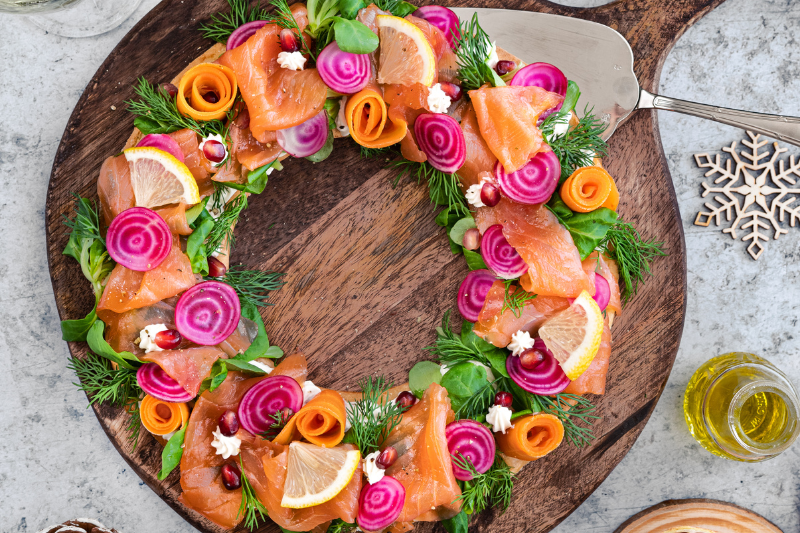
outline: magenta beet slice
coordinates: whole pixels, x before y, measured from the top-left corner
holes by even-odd
[[[608,281],[598,273],[595,274],[595,294],[593,297],[601,311],[604,311],[610,302],[610,286]]]
[[[418,8],[412,15],[425,20],[443,32],[452,49],[454,47],[454,43],[456,39],[461,37],[460,30],[460,22],[458,16],[451,10],[443,6],[433,5],[429,5]]]
[[[496,449],[493,435],[484,425],[469,419],[464,419],[448,424],[445,433],[450,454],[470,463],[479,474],[484,473],[489,470],[494,462]],[[453,473],[457,480],[468,481],[474,478],[470,472],[460,467],[453,461]]]
[[[515,86],[535,86],[540,87],[550,92],[556,93],[562,96],[566,95],[568,80],[561,70],[551,64],[542,62],[537,62],[526,66],[517,71],[511,81],[510,85]],[[560,102],[558,105],[544,112],[540,115],[539,119],[542,120],[551,114],[561,109]]]
[[[228,284],[216,281],[206,281],[196,285],[185,291],[178,301],[175,310],[175,321],[177,329],[184,337],[197,344],[204,345],[217,345],[224,341],[238,327],[241,311],[239,299],[234,289]]]
[[[454,173],[465,164],[466,156],[466,145],[463,133],[458,122],[448,115],[431,113],[420,115],[414,123],[414,134],[421,150],[427,157],[429,163],[435,168],[447,173]]]
[[[269,430],[275,422],[273,415],[288,407],[293,413],[297,413],[301,408],[303,403],[303,392],[296,380],[287,376],[279,375],[264,378],[251,388],[243,397],[238,408],[238,416],[241,427],[255,435],[261,434]]]
[[[266,25],[269,21],[260,20],[249,22],[240,26],[232,32],[226,44],[226,49],[231,50],[239,46],[245,42],[261,28]]]
[[[363,89],[369,81],[371,74],[371,64],[368,54],[355,54],[342,51],[334,40],[327,46],[323,50],[319,55],[316,62],[316,67],[322,79],[332,90],[342,94],[353,94]]]
[[[185,158],[180,146],[173,138],[166,134],[148,134],[143,137],[136,146],[139,147],[152,147],[163,151],[170,154],[181,162],[185,162]]]
[[[156,212],[144,207],[134,207],[126,210],[115,217],[108,229],[106,240],[106,246],[110,256],[118,263],[131,270],[138,271],[149,271],[159,266],[169,254],[172,246],[173,238],[168,225]]]
[[[552,395],[561,392],[569,385],[570,381],[554,356],[547,348],[542,339],[536,338],[532,349],[541,353],[542,359],[533,369],[527,369],[522,366],[521,358],[516,356],[509,356],[506,361],[506,368],[512,380],[523,389],[529,392],[540,395]]]
[[[328,121],[326,112],[322,111],[314,117],[296,126],[277,131],[277,143],[288,153],[296,158],[306,157],[316,153],[323,147],[327,139],[329,133],[328,126]]]
[[[502,225],[496,224],[487,229],[484,233],[481,240],[481,254],[484,261],[489,268],[498,276],[504,279],[514,279],[519,277],[527,271],[528,266],[519,254],[507,241],[502,232]]]
[[[155,398],[166,402],[179,403],[186,402],[192,400],[195,396],[186,391],[179,383],[168,375],[158,364],[152,363],[144,363],[137,371],[137,381],[142,390],[146,393]]]
[[[477,322],[485,301],[487,295],[496,278],[489,270],[483,269],[470,271],[459,287],[457,300],[459,311],[463,317],[471,322]]]
[[[548,201],[557,187],[561,174],[561,167],[557,156],[551,151],[537,153],[523,167],[512,173],[507,173],[501,163],[497,161],[494,167],[495,178],[503,194],[514,201],[524,204],[538,204]]]
[[[374,484],[365,484],[359,497],[359,503],[357,519],[358,526],[364,531],[377,531],[389,526],[396,521],[402,511],[405,500],[405,488],[399,481],[389,475],[385,475],[380,481]]]

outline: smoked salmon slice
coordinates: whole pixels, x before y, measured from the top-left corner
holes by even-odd
[[[570,302],[567,298],[540,296],[526,302],[518,318],[511,309],[503,310],[505,295],[505,287],[503,282],[498,280],[494,282],[487,295],[485,302],[473,331],[480,337],[498,347],[505,348],[511,341],[512,335],[518,331],[526,331],[535,336],[541,324],[556,313],[568,307]]]
[[[437,521],[454,517],[460,510],[460,502],[456,501],[461,492],[454,476],[445,434],[446,425],[455,418],[446,389],[433,382],[420,401],[403,414],[402,420],[386,439],[385,446],[392,446],[398,451],[398,459],[385,473],[395,478],[404,486],[406,493],[405,503],[397,522],[428,521]]]
[[[538,119],[540,114],[562,102],[563,98],[559,94],[549,92],[539,87],[527,86],[505,86],[503,87],[486,87],[469,92],[475,111],[481,134],[490,149],[500,161],[506,172],[511,173],[525,165],[544,145],[542,134],[537,126]]]
[[[471,104],[467,104],[462,116],[461,127],[465,139],[467,156],[464,165],[457,172],[465,189],[480,182],[483,177],[491,177],[497,157],[492,153],[481,134],[474,108]]]
[[[199,146],[198,136],[196,132],[188,129],[182,129],[169,134],[169,136],[178,143],[184,155],[184,161],[197,183],[201,196],[205,196],[213,193],[213,187],[211,181],[211,175],[215,170],[211,163],[205,156]]]
[[[178,239],[174,237],[172,248],[162,263],[156,268],[146,272],[133,271],[121,265],[117,264],[110,275],[98,306],[98,314],[104,310],[120,313],[154,304],[164,299],[175,296],[193,286],[197,282],[189,260],[181,250]]]
[[[252,171],[273,161],[280,155],[282,149],[277,142],[277,132],[267,132],[262,136],[263,142],[256,140],[249,128],[249,112],[245,109],[237,118],[230,128],[232,151],[239,163],[248,170]],[[220,181],[218,177],[214,177],[216,181]]]
[[[111,347],[118,352],[127,351],[135,354],[143,352],[134,341],[146,326],[154,324],[163,324],[172,330],[175,326],[174,321],[174,311],[177,298],[171,298],[152,305],[128,311],[120,314],[109,311],[104,311],[101,316],[101,320],[106,324],[105,337]]]
[[[581,395],[589,393],[601,395],[605,393],[606,381],[610,358],[612,337],[608,318],[605,318],[604,327],[598,352],[590,365],[579,378],[571,382],[563,392],[568,393]]]
[[[250,113],[250,130],[257,141],[267,143],[270,132],[298,125],[317,115],[323,108],[327,95],[327,88],[316,69],[312,68],[296,71],[281,68],[276,60],[281,49],[278,36],[281,29],[275,24],[268,24],[260,29],[242,45],[225,53],[219,60],[220,64],[230,67],[235,73],[240,92]],[[304,5],[298,3],[290,6],[301,31],[307,24],[307,13]]]
[[[156,363],[172,378],[180,384],[183,389],[194,396],[199,392],[202,381],[210,375],[212,366],[220,358],[227,359],[227,354],[215,346],[199,346],[184,349],[156,351],[140,356],[140,360]]]
[[[558,220],[543,204],[525,205],[514,202],[504,197],[494,208],[485,207],[477,209],[476,224],[482,234],[492,225],[499,224],[503,225],[503,234],[510,245],[514,247],[529,267],[528,271],[520,278],[520,283],[526,291],[542,296],[555,296],[567,298],[577,298],[584,289],[591,295],[595,293],[594,285],[583,269],[579,253],[568,230],[561,225]]]

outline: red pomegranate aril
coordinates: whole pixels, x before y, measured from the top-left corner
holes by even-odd
[[[208,262],[209,272],[209,277],[218,278],[223,277],[226,273],[227,269],[222,261],[212,256],[207,257]]]
[[[495,67],[496,72],[501,76],[513,71],[516,67],[515,61],[505,60],[499,60]]]
[[[465,232],[462,244],[463,244],[464,248],[471,251],[477,250],[480,246],[480,242],[481,238],[479,230],[476,228],[470,228]]]
[[[156,345],[165,350],[173,350],[178,348],[182,341],[182,335],[175,329],[171,329],[158,332],[153,339]]]
[[[402,391],[397,397],[395,401],[403,410],[405,410],[411,407],[416,403],[417,399],[414,394],[409,391]]]
[[[225,463],[221,469],[221,474],[222,482],[226,489],[231,490],[235,490],[241,488],[241,472],[239,466],[234,463]]]
[[[219,99],[218,95],[214,92],[210,91],[202,95],[203,99],[207,102],[212,104],[216,103],[220,100]]]
[[[500,190],[498,186],[491,182],[487,182],[483,184],[481,189],[481,193],[480,197],[483,204],[489,207],[493,207],[497,205],[501,198]]]
[[[391,446],[389,446],[381,452],[376,461],[376,465],[380,468],[387,469],[393,465],[398,458],[398,454],[395,448]]]
[[[231,410],[228,410],[219,417],[218,424],[221,434],[227,437],[231,437],[237,433],[239,429],[239,425],[238,418],[235,412]]]
[[[250,121],[250,117],[248,109],[243,109],[237,116],[234,122],[237,127],[241,129],[245,129],[249,127]]]
[[[299,43],[297,38],[293,31],[287,28],[283,28],[280,33],[280,44],[283,51],[288,52],[292,52],[299,51],[300,49]]]
[[[171,83],[163,83],[161,86],[161,91],[173,99],[177,95],[178,91],[178,87]]]
[[[220,163],[226,158],[226,149],[224,144],[216,140],[206,140],[203,146],[203,153],[208,160],[214,163]]]
[[[545,356],[538,350],[532,348],[527,350],[526,350],[520,354],[520,363],[523,368],[530,370],[534,369],[538,365],[545,359]]]
[[[440,87],[445,94],[454,102],[460,99],[462,95],[462,90],[460,86],[456,84],[447,82],[440,82]]]
[[[510,408],[514,399],[510,393],[505,391],[501,391],[496,394],[494,404],[500,406]]]

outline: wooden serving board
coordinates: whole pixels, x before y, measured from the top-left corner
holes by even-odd
[[[630,518],[617,529],[614,533],[783,533],[778,527],[759,515],[749,510],[727,502],[708,499],[686,499],[682,500],[668,500],[647,509]]]
[[[303,160],[288,161],[285,171],[273,174],[265,193],[253,198],[238,227],[234,262],[286,272],[287,286],[274,296],[264,318],[271,340],[288,352],[300,347],[309,357],[311,380],[323,386],[342,389],[354,388],[359,377],[380,372],[397,382],[404,381],[411,366],[424,357],[445,310],[456,308],[456,290],[467,271],[463,258],[451,255],[444,232],[434,223],[435,209],[429,204],[426,187],[406,179],[392,189],[393,172],[385,170],[382,159],[362,160],[353,141],[337,141],[333,156],[319,165]],[[663,239],[669,256],[653,263],[653,274],[613,327],[613,351],[607,395],[595,399],[602,420],[596,426],[597,440],[585,450],[564,445],[547,458],[528,466],[517,481],[511,506],[505,515],[490,511],[473,519],[474,531],[549,531],[585,500],[622,459],[644,427],[664,387],[678,348],[685,315],[686,273],[683,232],[673,187],[662,150],[654,112],[636,112],[612,137],[606,165],[621,189],[620,215],[635,224],[645,237]],[[196,29],[211,14],[227,8],[224,0],[164,0],[129,32],[92,78],[69,120],[54,162],[46,208],[49,265],[57,304],[62,320],[83,317],[92,307],[92,295],[77,263],[61,254],[66,242],[61,218],[73,209],[72,193],[95,198],[97,175],[103,159],[120,151],[133,126],[123,102],[133,97],[132,86],[140,75],[155,83],[169,80],[210,45]],[[700,17],[723,0],[622,0],[599,8],[580,10],[537,0],[455,0],[451,5],[523,9],[579,17],[607,24],[625,35],[633,47],[638,78],[644,88],[655,92],[664,59],[677,38]],[[171,506],[201,531],[217,532],[221,529],[176,502],[180,490],[178,473],[158,482],[161,446],[146,434],[134,452],[125,432],[128,415],[102,404],[94,410],[113,444],[142,479]],[[84,355],[85,344],[71,343],[71,354]],[[417,530],[432,531],[434,526],[426,523]],[[271,523],[261,531],[278,531]]]

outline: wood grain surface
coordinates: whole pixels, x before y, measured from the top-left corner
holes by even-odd
[[[686,499],[682,500],[667,500],[645,510],[632,517],[620,526],[614,533],[783,533],[778,527],[759,515],[749,510],[727,502],[708,499]]]
[[[288,351],[300,347],[309,357],[311,379],[324,387],[353,388],[362,375],[382,373],[399,383],[415,361],[428,357],[423,348],[435,339],[434,329],[445,311],[456,307],[456,290],[467,271],[463,259],[450,253],[444,232],[434,224],[435,209],[429,204],[425,188],[408,179],[392,189],[392,174],[380,159],[363,160],[353,142],[340,139],[330,159],[316,165],[304,160],[287,161],[285,171],[274,173],[264,193],[254,198],[239,224],[233,262],[286,272],[287,286],[274,296],[264,316],[271,340]],[[489,511],[472,519],[471,532],[547,532],[581,504],[617,465],[642,431],[666,382],[679,345],[685,313],[686,273],[683,231],[672,184],[663,155],[654,112],[636,112],[611,138],[606,166],[615,177],[621,193],[620,213],[646,236],[663,240],[669,256],[655,261],[652,276],[614,324],[612,357],[606,396],[595,398],[602,420],[596,424],[596,442],[584,450],[565,445],[546,458],[526,467],[517,482],[510,509],[504,514]],[[49,267],[61,319],[83,317],[92,307],[91,291],[76,262],[60,254],[66,243],[61,217],[72,210],[72,192],[96,198],[96,179],[103,159],[118,152],[132,130],[132,118],[124,109],[139,75],[155,83],[169,80],[210,45],[196,29],[201,22],[227,5],[224,0],[164,0],[129,32],[92,78],[71,116],[55,158],[46,204]],[[623,0],[598,8],[581,10],[538,0],[457,0],[450,5],[531,10],[584,18],[606,24],[624,34],[633,47],[636,73],[644,89],[656,91],[663,61],[679,35],[722,0]],[[163,482],[158,481],[161,447],[145,431],[135,452],[126,436],[127,414],[104,405],[95,405],[94,411],[115,447],[143,480],[180,514],[201,531],[217,532],[222,530],[176,501],[180,490],[177,470]],[[82,343],[70,343],[70,353],[81,357],[87,348]],[[432,531],[437,525],[421,524],[418,531]],[[278,531],[271,522],[258,531]]]

